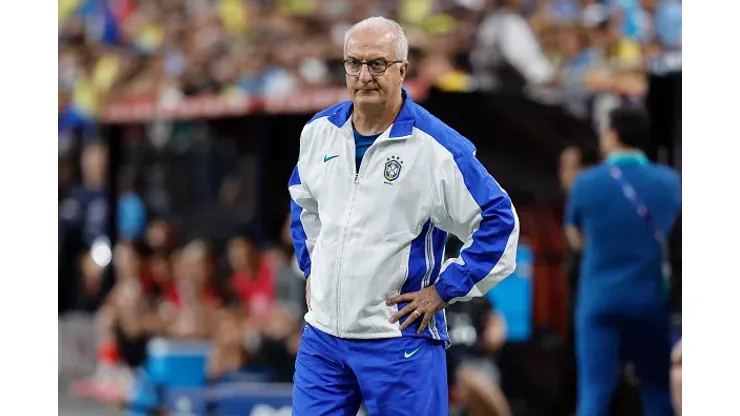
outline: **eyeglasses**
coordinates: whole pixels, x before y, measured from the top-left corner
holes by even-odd
[[[362,61],[352,58],[343,60],[344,69],[346,74],[352,76],[358,76],[361,72],[363,65],[367,65],[369,73],[373,76],[380,76],[384,74],[389,66],[398,63],[404,62],[403,60],[389,61],[382,58],[366,61]]]

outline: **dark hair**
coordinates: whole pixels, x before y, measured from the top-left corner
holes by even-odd
[[[624,146],[632,148],[641,149],[645,148],[649,144],[650,128],[648,115],[643,109],[628,107],[622,107],[611,111],[609,117],[610,129],[617,133],[619,142]]]

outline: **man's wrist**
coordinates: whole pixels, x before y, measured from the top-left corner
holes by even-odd
[[[441,298],[447,305],[454,296],[451,295],[449,286],[445,284],[444,280],[440,278],[435,284],[434,286],[440,298]]]

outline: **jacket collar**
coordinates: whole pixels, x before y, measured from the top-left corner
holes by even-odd
[[[606,161],[608,164],[617,165],[632,164],[645,165],[649,163],[647,156],[641,151],[616,151],[618,152],[613,152],[607,156]]]
[[[394,122],[389,129],[384,132],[379,136],[378,140],[383,138],[392,139],[403,139],[408,138],[412,134],[415,123],[415,109],[416,105],[411,98],[406,90],[402,88],[402,92],[403,104]],[[351,118],[353,107],[352,103],[329,117],[330,121],[336,125],[342,125],[342,130],[351,137],[353,137]]]

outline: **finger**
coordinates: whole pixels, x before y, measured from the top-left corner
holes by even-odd
[[[402,331],[404,330],[420,317],[423,315],[415,309],[414,312],[409,315],[409,316],[400,327],[401,332]]]
[[[425,312],[422,321],[417,331],[417,335],[423,333],[426,328],[431,320],[434,314],[431,312]]]
[[[391,298],[386,301],[386,305],[390,306],[393,305],[403,302],[412,302],[415,298],[417,292],[408,292],[410,293],[405,293]]]
[[[389,322],[391,323],[395,323],[400,320],[403,316],[405,316],[413,311],[416,307],[416,305],[412,302],[407,305],[402,309],[400,310],[390,318]]]

